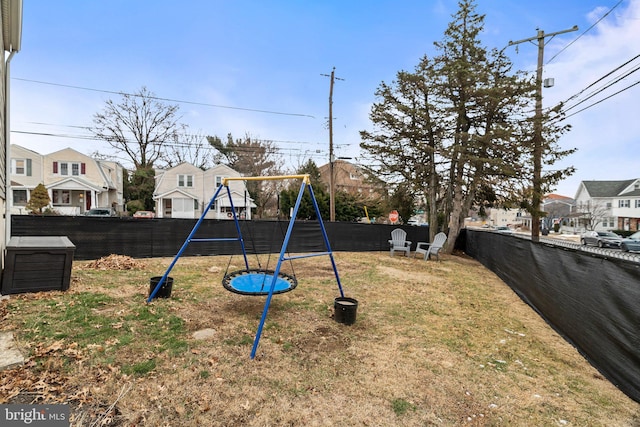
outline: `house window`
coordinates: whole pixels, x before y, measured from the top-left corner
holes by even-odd
[[[612,208],[612,204],[611,202],[607,202],[606,204],[606,208],[608,209]]]
[[[619,200],[619,204],[618,207],[621,208],[629,208],[630,206],[630,200],[626,199],[628,200]]]
[[[17,175],[28,176],[32,176],[32,166],[31,159],[12,159],[12,174]]]
[[[52,193],[52,202],[53,204],[62,205],[69,205],[70,203],[70,191],[68,190],[53,190]]]
[[[71,175],[73,176],[86,175],[86,164],[78,162],[53,162],[53,174],[59,174],[63,176],[67,176]]]
[[[193,187],[193,175],[178,175],[178,187]]]
[[[640,199],[636,199],[638,200],[635,200],[635,208],[640,208]]]
[[[173,212],[177,214],[180,213],[187,213],[195,211],[193,208],[197,200],[195,202],[191,199],[185,198],[173,198],[172,201],[172,206]]]
[[[26,171],[25,165],[25,161],[21,159],[16,159],[15,162],[15,172],[13,172],[17,175],[25,175],[25,169]]]
[[[21,190],[13,190],[13,205],[25,206],[27,203],[27,191],[28,190],[25,189]]]
[[[357,174],[351,173],[350,174],[350,180],[360,180],[360,178]]]
[[[222,185],[223,176],[215,176],[215,184],[216,188],[217,188]]]

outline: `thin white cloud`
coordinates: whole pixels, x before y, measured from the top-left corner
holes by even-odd
[[[558,192],[573,196],[581,180],[613,180],[637,178],[640,174],[634,158],[637,154],[637,140],[640,133],[640,123],[637,119],[637,98],[640,86],[629,89],[581,112],[578,111],[640,80],[639,71],[569,111],[568,114],[576,114],[566,119],[574,128],[560,140],[563,147],[578,147],[578,152],[563,162],[564,165],[574,165],[577,169],[576,174],[559,185]],[[637,49],[637,42],[640,38],[639,0],[631,0],[627,7],[608,17],[558,55],[556,59],[545,66],[545,77],[554,77],[556,86],[544,90],[544,106],[551,106],[558,102],[567,100],[640,53]],[[602,88],[622,73],[617,72],[570,101],[568,107],[587,95]],[[562,43],[550,44],[545,54],[550,58],[562,47]],[[598,8],[588,15],[591,23],[600,18],[607,11]],[[633,66],[640,67],[640,60],[635,60]],[[631,70],[627,65],[624,70]]]

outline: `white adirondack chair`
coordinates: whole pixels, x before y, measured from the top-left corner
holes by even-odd
[[[406,234],[407,234],[404,230],[397,228],[399,229],[394,229],[391,233],[391,239],[389,240],[390,248],[390,255],[393,256],[395,251],[403,251],[407,257],[410,255],[410,247],[412,242],[406,240]]]
[[[432,243],[424,242],[418,242],[416,249],[414,253],[414,258],[418,254],[422,254],[425,260],[429,259],[430,255],[435,255],[439,261],[439,252],[445,244],[447,237],[445,233],[441,232],[436,235]]]

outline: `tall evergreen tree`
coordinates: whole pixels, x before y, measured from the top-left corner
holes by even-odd
[[[382,84],[377,93],[381,100],[372,107],[371,117],[377,132],[362,132],[362,146],[378,163],[379,168],[407,183],[414,192],[422,187],[427,199],[429,222],[434,225],[438,216],[448,218],[447,250],[451,251],[470,208],[488,201],[487,196],[505,206],[522,205],[532,209],[525,190],[531,186],[531,152],[532,122],[530,116],[535,98],[535,87],[533,79],[512,71],[512,65],[502,51],[486,49],[478,40],[484,26],[484,16],[476,14],[473,0],[462,0],[441,41],[434,44],[439,55],[432,58],[424,57],[413,73],[399,72],[393,86]],[[546,127],[545,164],[549,165],[573,151],[559,150],[555,142],[569,128],[556,125],[552,119],[556,110],[550,110],[545,117]],[[546,185],[551,186],[573,169],[569,168],[546,175]],[[437,227],[431,227],[432,234]]]
[[[392,85],[382,83],[376,92],[379,101],[373,105],[370,117],[377,127],[377,132],[361,132],[362,141],[361,146],[374,161],[373,172],[396,184],[401,191],[403,202],[413,201],[415,194],[424,194],[427,198],[427,209],[429,222],[435,224],[437,220],[438,201],[442,196],[439,186],[438,168],[441,163],[441,148],[445,130],[442,119],[446,116],[436,101],[438,86],[432,83],[438,79],[432,60],[424,57],[413,73],[401,71]],[[391,208],[403,210],[405,221],[410,216],[413,206],[398,206],[394,204]]]

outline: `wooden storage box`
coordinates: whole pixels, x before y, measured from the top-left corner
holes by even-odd
[[[75,246],[66,236],[19,236],[11,238],[6,248],[5,267],[3,272],[1,291],[2,295],[53,290],[66,290],[70,287],[71,270]]]

